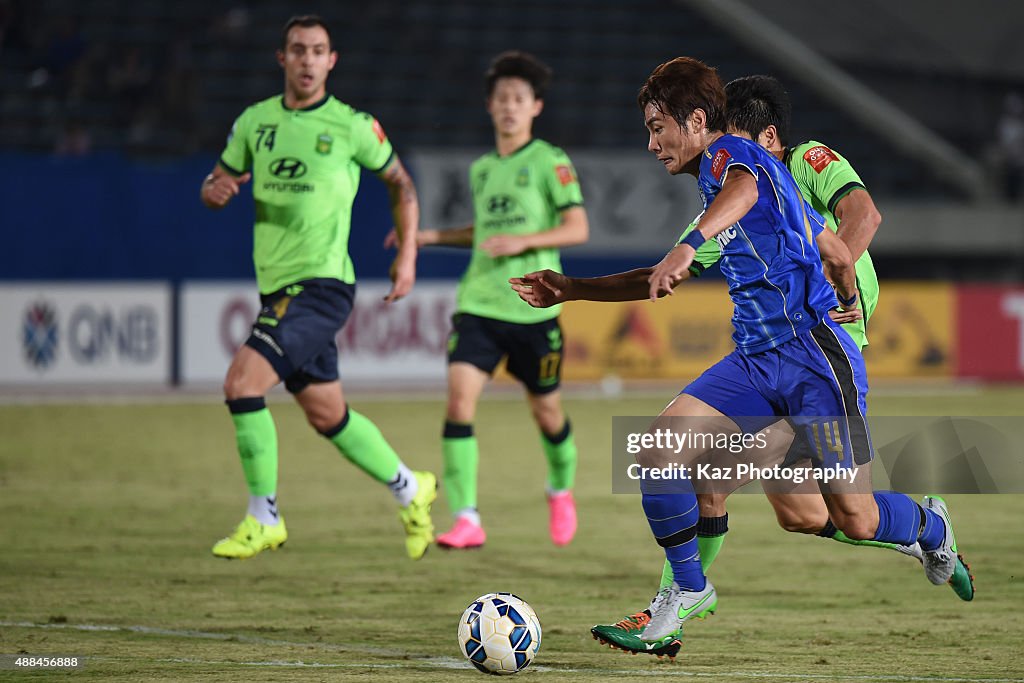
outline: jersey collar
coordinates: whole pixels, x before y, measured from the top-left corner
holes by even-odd
[[[331,94],[328,93],[320,100],[306,107],[295,109],[289,108],[285,103],[284,95],[282,95],[280,100],[282,108],[287,111],[291,111],[306,112],[315,110],[323,106],[331,98]]]
[[[513,157],[517,155],[532,145],[538,138],[532,138],[521,146],[507,155],[502,157],[498,152],[496,148],[493,153],[497,158],[502,159],[508,159]]]

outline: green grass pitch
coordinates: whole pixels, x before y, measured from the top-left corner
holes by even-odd
[[[481,447],[481,511],[490,536],[485,549],[459,553],[432,549],[420,563],[406,559],[393,500],[312,432],[291,403],[272,402],[281,445],[280,507],[291,531],[287,547],[243,562],[216,560],[209,547],[241,519],[246,494],[227,411],[215,402],[0,406],[0,654],[77,655],[88,658],[85,669],[67,672],[0,670],[0,680],[245,681],[373,680],[378,681],[481,680],[457,652],[457,618],[473,597],[494,590],[514,591],[534,605],[544,628],[543,646],[524,679],[584,681],[646,677],[724,681],[1024,681],[1021,646],[1024,641],[1024,496],[949,496],[961,547],[975,571],[978,594],[972,603],[960,603],[949,588],[930,586],[917,562],[890,552],[781,532],[763,496],[741,494],[730,499],[730,533],[711,574],[720,595],[718,614],[686,628],[684,647],[675,663],[603,649],[590,637],[589,627],[645,607],[657,585],[663,556],[650,538],[637,496],[610,494],[611,416],[655,414],[673,393],[656,398],[567,399],[581,454],[578,480],[579,532],[571,546],[555,549],[547,538],[543,455],[524,403],[484,397],[476,423]],[[364,400],[353,390],[352,403],[376,422],[411,466],[439,470],[442,400]],[[872,402],[873,414],[1020,415],[1024,391],[1010,388],[958,393],[935,388],[916,394],[879,394]],[[442,496],[434,508],[440,530],[450,523]]]

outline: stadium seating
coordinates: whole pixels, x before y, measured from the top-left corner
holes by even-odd
[[[408,3],[382,0],[373,3],[313,2],[302,7],[321,11],[334,25],[341,60],[329,88],[341,98],[376,114],[400,148],[423,146],[482,146],[490,144],[490,126],[482,107],[481,74],[495,52],[515,47],[534,52],[554,66],[556,77],[537,133],[566,147],[641,148],[646,137],[634,104],[636,90],[654,65],[679,54],[695,55],[719,68],[724,78],[767,72],[779,75],[791,90],[795,106],[793,142],[812,137],[824,140],[852,158],[877,194],[937,194],[941,186],[921,187],[922,168],[909,159],[894,164],[891,149],[786,73],[760,59],[682,5],[654,1],[568,0],[554,4],[540,0],[426,0]],[[90,132],[93,147],[122,149],[145,156],[169,156],[191,151],[216,153],[233,119],[248,103],[280,91],[280,76],[270,51],[280,39],[280,26],[294,6],[279,2],[187,0],[49,0],[29,6],[21,25],[33,27],[29,49],[3,48],[4,69],[0,70],[0,147],[49,152],[68,121],[78,122]],[[87,47],[78,74],[29,88],[33,72],[46,63],[48,32],[63,17],[74,18]],[[139,47],[150,70],[149,83],[131,96],[112,92],[106,76],[133,47]]]

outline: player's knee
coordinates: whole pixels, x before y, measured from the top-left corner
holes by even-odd
[[[475,400],[471,397],[458,394],[453,394],[448,397],[446,409],[446,419],[451,422],[462,423],[472,423],[475,416]]]
[[[672,456],[671,451],[663,451],[651,448],[652,449],[644,449],[635,456],[636,462],[641,468],[659,468],[667,466],[672,460]]]
[[[720,493],[711,493],[707,494],[698,494],[698,503],[700,516],[707,518],[720,517],[726,514],[726,502],[727,495]]]
[[[223,384],[223,392],[226,400],[231,401],[253,395],[252,391],[246,391],[249,389],[240,374],[229,372]]]
[[[833,522],[838,529],[842,531],[844,535],[853,540],[869,540],[873,539],[877,530],[877,518],[873,522],[868,515],[858,514],[851,514],[847,515],[843,515],[838,519],[833,519]]]
[[[559,433],[565,427],[565,417],[560,406],[540,406],[534,405],[532,411],[534,419],[539,428],[546,434],[551,435]]]
[[[825,522],[802,515],[799,511],[785,509],[776,511],[777,521],[780,527],[787,532],[810,534],[817,533],[823,526]]]
[[[265,395],[269,389],[278,382],[278,378],[274,370],[267,361],[247,347],[243,347],[247,353],[240,352],[236,356],[228,370],[223,385],[224,396],[229,401],[241,398]]]
[[[330,413],[314,409],[315,410],[307,410],[306,415],[308,423],[319,433],[326,433],[336,428],[342,419],[342,415],[339,415],[335,412]]]

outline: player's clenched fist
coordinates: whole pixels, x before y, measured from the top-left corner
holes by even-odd
[[[240,176],[236,177],[229,175],[218,168],[204,179],[201,189],[201,199],[206,206],[213,209],[223,208],[231,199],[239,193],[240,187],[251,179],[251,173],[247,172]]]

